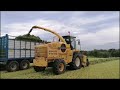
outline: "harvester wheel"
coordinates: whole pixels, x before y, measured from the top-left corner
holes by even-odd
[[[66,65],[64,60],[62,60],[58,59],[60,60],[55,60],[53,66],[53,71],[56,75],[64,73],[66,69]]]
[[[27,60],[22,60],[20,63],[20,68],[21,70],[28,69],[30,66],[30,62]]]
[[[88,59],[87,60],[86,66],[89,66],[90,63]]]
[[[73,57],[73,59],[71,63],[70,64],[70,69],[74,70],[79,69],[82,67],[81,60],[81,56],[80,58],[79,54],[75,54]]]
[[[19,68],[19,63],[16,61],[11,61],[7,63],[6,70],[9,72],[17,71]]]
[[[33,66],[35,71],[38,72],[46,70],[45,69],[45,67],[43,67]]]

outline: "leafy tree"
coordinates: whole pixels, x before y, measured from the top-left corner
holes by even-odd
[[[88,56],[98,57],[102,58],[113,57],[120,57],[120,49],[114,49],[104,50],[102,49],[98,50],[96,49],[94,50],[86,52],[88,53]]]

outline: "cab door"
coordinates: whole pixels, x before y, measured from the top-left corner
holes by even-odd
[[[74,49],[78,50],[81,50],[80,39],[77,39],[75,42],[75,46],[76,48]]]

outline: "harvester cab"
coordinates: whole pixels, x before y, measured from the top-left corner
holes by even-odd
[[[29,35],[31,31],[35,28],[43,30],[50,32],[58,37],[59,41],[60,42],[53,42],[41,45],[37,45],[35,48],[35,59],[33,61],[33,65],[34,69],[36,72],[43,71],[44,71],[46,67],[51,67],[53,68],[53,72],[58,75],[59,74],[64,73],[66,69],[67,65],[69,68],[70,69],[75,69],[73,70],[79,69],[83,66],[88,66],[89,64],[89,62],[86,56],[81,54],[80,51],[80,39],[76,40],[76,37],[71,36],[69,35],[65,36],[61,36],[57,33],[49,29],[37,26],[33,26],[30,30],[28,34]],[[78,49],[77,47],[78,45]]]
[[[71,44],[70,45],[71,50],[75,49],[78,50],[76,49],[80,50],[80,39],[77,39],[76,41],[76,37],[68,35],[66,36],[62,36],[65,40],[67,44]],[[79,48],[77,48],[78,45]]]

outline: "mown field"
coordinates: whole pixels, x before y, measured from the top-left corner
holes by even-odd
[[[82,68],[78,70],[66,70],[66,72],[60,75],[54,75],[52,71],[52,68],[48,68],[44,71],[40,72],[35,72],[33,68],[31,67],[30,69],[13,72],[1,71],[0,72],[0,76],[1,76],[0,78],[3,79],[118,79],[120,78],[119,74],[120,76],[119,69],[119,59],[117,58],[106,58],[108,59],[104,58],[89,58],[91,65],[88,67]]]

